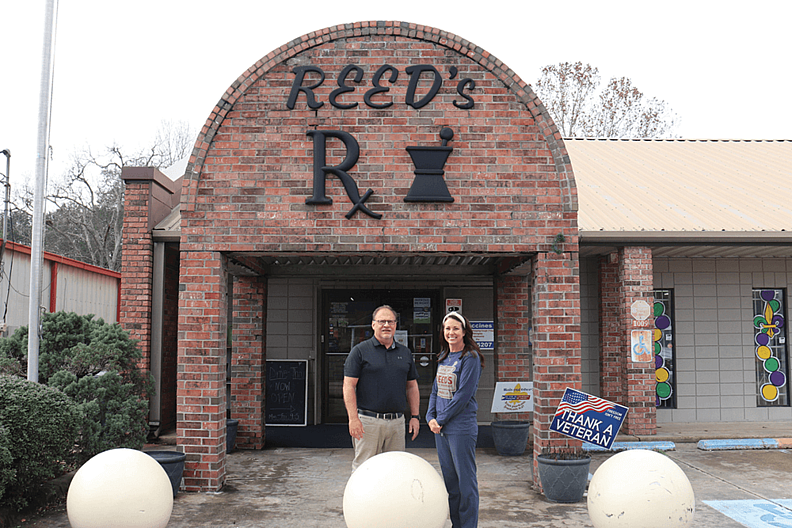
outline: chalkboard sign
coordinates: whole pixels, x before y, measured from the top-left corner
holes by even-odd
[[[266,386],[265,421],[266,425],[280,426],[307,425],[307,360],[271,360],[266,362]]]

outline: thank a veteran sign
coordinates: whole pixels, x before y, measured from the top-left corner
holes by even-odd
[[[550,430],[608,449],[610,448],[626,416],[628,408],[618,404],[567,387],[551,423]]]

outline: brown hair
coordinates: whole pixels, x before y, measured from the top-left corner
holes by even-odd
[[[464,346],[461,357],[470,352],[476,355],[479,358],[482,369],[485,367],[485,361],[478,345],[473,337],[473,331],[469,320],[459,312],[449,312],[443,319],[441,327],[440,337],[441,341],[441,353],[438,357],[437,361],[438,363],[447,358],[450,352],[450,348],[448,343],[445,338],[444,331],[444,326],[447,319],[452,318],[461,323],[464,331],[463,338]]]

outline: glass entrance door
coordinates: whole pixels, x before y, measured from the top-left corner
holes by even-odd
[[[320,341],[322,348],[322,369],[323,423],[347,423],[348,419],[343,400],[343,366],[347,356],[354,345],[373,336],[371,317],[374,309],[385,304],[390,305],[397,313],[396,339],[411,349],[418,371],[421,400],[420,413],[425,415],[436,368],[435,358],[439,344],[437,333],[438,321],[438,290],[379,290],[345,289],[341,290],[324,290],[322,297],[322,335]]]

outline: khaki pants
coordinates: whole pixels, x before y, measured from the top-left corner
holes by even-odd
[[[404,418],[390,420],[380,419],[358,414],[363,425],[364,433],[362,440],[352,439],[355,452],[355,456],[352,466],[353,471],[369,458],[381,453],[393,451],[405,451],[405,423]]]

